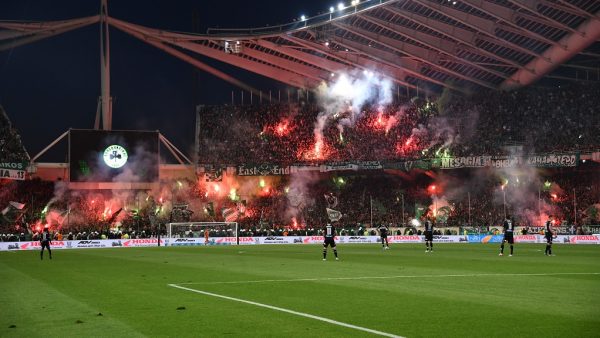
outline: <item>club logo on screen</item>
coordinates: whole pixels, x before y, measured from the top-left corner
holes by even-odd
[[[105,149],[103,156],[104,161],[106,165],[112,168],[120,168],[126,164],[128,157],[127,150],[126,152],[125,148],[119,145],[111,145]]]

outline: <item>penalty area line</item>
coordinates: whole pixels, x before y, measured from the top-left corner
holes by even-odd
[[[168,284],[171,285],[206,285],[229,284],[269,283],[280,282],[309,282],[347,280],[358,280],[381,279],[421,278],[445,278],[468,277],[499,277],[542,276],[584,275],[600,275],[600,272],[566,272],[564,273],[504,273],[470,274],[451,274],[429,275],[406,275],[384,276],[367,276],[345,277],[306,278],[296,279],[272,279],[256,280],[234,281],[199,282],[184,282],[176,284]]]
[[[196,293],[214,297],[261,307],[277,311],[295,315],[320,321],[339,326],[361,331],[381,336],[399,338],[404,338],[404,337],[388,333],[367,328],[346,323],[327,318],[305,313],[283,308],[261,303],[228,296],[218,294],[181,286],[176,284],[168,284],[168,286],[179,289]]]

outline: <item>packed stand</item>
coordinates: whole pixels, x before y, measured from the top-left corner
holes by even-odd
[[[322,157],[309,156],[315,145],[315,127],[322,110],[317,104],[278,104],[206,106],[200,112],[200,164],[230,165],[270,163],[289,164],[311,162],[361,160],[376,160],[385,161],[446,156],[491,155],[508,155],[517,148],[526,153],[538,153],[580,151],[597,151],[600,147],[600,136],[597,132],[600,116],[595,110],[600,104],[599,85],[573,85],[550,89],[530,88],[509,92],[482,92],[467,98],[454,96],[449,99],[405,99],[385,107],[365,106],[350,127],[346,123],[350,114],[343,112],[329,115],[323,129],[324,153]]]

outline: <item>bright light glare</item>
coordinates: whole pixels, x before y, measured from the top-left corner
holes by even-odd
[[[332,13],[336,10],[335,9],[332,5],[329,9],[331,14]]]
[[[301,17],[300,17],[302,21],[305,21],[306,20],[306,16],[305,15],[301,15]]]
[[[345,7],[344,3],[340,2],[339,4],[338,2],[337,9],[341,11],[341,9],[342,11]]]

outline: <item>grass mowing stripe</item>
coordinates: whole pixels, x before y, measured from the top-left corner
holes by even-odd
[[[176,285],[205,285],[228,284],[268,283],[275,282],[295,282],[318,281],[345,280],[383,279],[417,278],[441,278],[464,277],[480,277],[527,276],[550,276],[573,275],[600,275],[600,272],[574,272],[572,273],[566,272],[564,273],[505,273],[483,274],[453,274],[431,275],[408,275],[386,276],[370,276],[348,277],[307,278],[295,279],[272,279],[258,280],[236,281],[199,282],[191,282],[179,283]],[[168,284],[172,286],[176,284]]]
[[[397,338],[404,338],[404,337],[392,334],[346,323],[327,318],[287,309],[270,305],[237,298],[227,296],[204,291],[185,287],[175,284],[168,284],[168,286],[179,289],[192,292],[210,296],[248,304],[273,310],[283,312],[324,322],[335,325],[349,328],[381,336]]]

